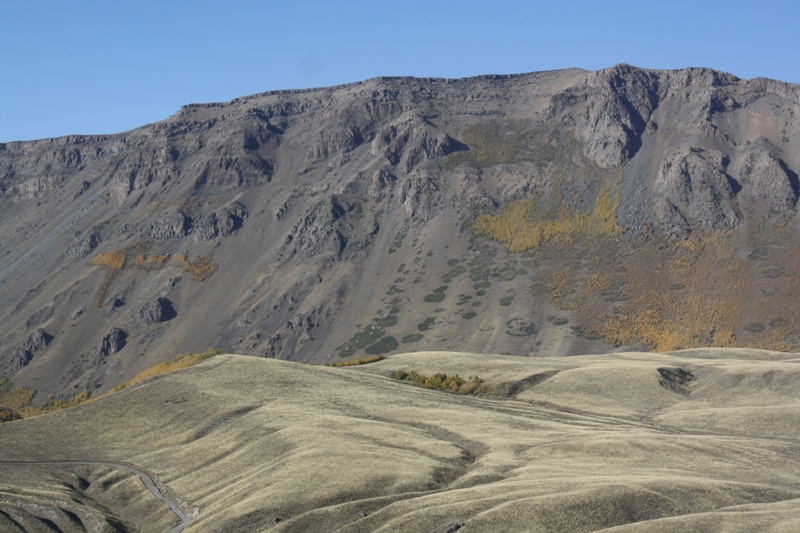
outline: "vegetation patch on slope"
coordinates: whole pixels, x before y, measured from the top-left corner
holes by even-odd
[[[107,268],[107,273],[99,288],[94,301],[96,307],[101,307],[110,284],[121,271],[127,268],[144,271],[157,271],[166,266],[171,256],[167,254],[160,255],[147,253],[144,245],[140,243],[135,243],[127,247],[99,254],[90,261],[90,265],[103,267]],[[188,272],[195,281],[203,281],[212,275],[218,269],[218,265],[208,257],[202,255],[194,262],[190,261],[185,253],[176,254],[174,259],[184,271]]]
[[[186,254],[182,253],[175,256],[175,260],[181,264],[184,270],[191,274],[192,278],[197,281],[203,281],[211,276],[218,269],[218,265],[206,256],[199,256],[197,260],[193,262],[189,260]]]
[[[472,227],[476,234],[490,237],[505,244],[510,252],[520,252],[535,248],[548,241],[567,242],[578,236],[596,237],[619,235],[624,229],[616,222],[616,211],[619,204],[619,196],[612,196],[605,188],[600,191],[593,209],[587,212],[573,213],[568,204],[562,203],[554,217],[548,217],[548,208],[544,206],[540,195],[530,198],[513,202],[505,206],[499,215],[483,214],[475,222]]]
[[[28,418],[61,410],[79,405],[105,397],[156,376],[189,367],[223,352],[219,350],[210,350],[200,353],[189,352],[181,354],[170,360],[153,366],[139,373],[135,377],[104,394],[91,399],[89,391],[85,390],[66,400],[51,398],[39,407],[30,405],[36,391],[22,387],[11,389],[7,379],[0,380],[0,407],[4,407],[0,416],[0,422],[9,421],[21,418]]]
[[[346,342],[336,348],[339,358],[345,358],[354,355],[357,350],[363,349],[375,343],[386,334],[384,329],[376,325],[368,325],[361,331],[356,333]]]
[[[212,357],[221,354],[221,350],[212,349],[204,352],[189,352],[178,355],[172,359],[153,366],[139,373],[130,380],[116,387],[110,391],[106,395],[114,393],[159,375],[190,367]]]
[[[534,127],[529,120],[501,121],[492,121],[468,126],[463,133],[464,142],[469,146],[470,150],[456,152],[448,156],[444,163],[445,168],[454,168],[458,166],[468,166],[478,168],[483,168],[499,164],[513,164],[527,161],[543,166],[554,158],[554,150],[552,145],[553,137],[559,132],[549,131],[540,126]]]
[[[482,379],[476,376],[471,376],[465,380],[459,376],[437,373],[428,376],[413,371],[394,370],[391,374],[391,379],[412,383],[425,388],[439,390],[461,394],[480,395],[491,395],[496,396],[507,395],[511,388],[507,382],[498,383],[487,383]]]
[[[790,238],[788,229],[764,229],[752,227],[748,235],[738,230],[696,231],[685,241],[673,242],[653,238],[637,243],[618,243],[606,238],[605,242],[577,241],[575,251],[562,251],[553,246],[541,251],[540,279],[534,280],[533,290],[545,292],[553,304],[572,313],[571,322],[576,333],[590,339],[601,339],[612,345],[641,345],[655,351],[671,351],[681,349],[707,347],[738,347],[793,351],[800,345],[796,333],[800,328],[800,316],[795,310],[800,295],[800,245]]]
[[[5,407],[17,411],[30,404],[32,399],[35,394],[35,390],[24,387],[20,387],[12,388],[10,382],[5,378],[0,379],[0,406]]]
[[[373,356],[371,357],[366,357],[333,363],[326,365],[332,367],[342,367],[355,366],[367,364],[376,362],[386,359],[382,356]]]

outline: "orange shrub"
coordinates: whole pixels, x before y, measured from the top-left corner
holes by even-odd
[[[209,277],[218,269],[218,265],[212,261],[208,256],[200,256],[196,262],[190,262],[185,253],[175,255],[175,260],[180,263],[185,271],[189,272],[194,280],[199,281],[203,281]]]
[[[108,267],[113,270],[122,270],[125,264],[127,253],[127,249],[116,249],[118,250],[113,250],[104,254],[103,253],[99,254],[89,262],[91,265]]]

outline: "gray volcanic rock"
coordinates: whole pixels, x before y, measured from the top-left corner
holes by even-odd
[[[414,114],[410,116],[404,116],[383,128],[372,141],[371,154],[383,157],[389,165],[396,166],[403,172],[409,172],[426,160],[444,156],[456,151],[468,148],[444,133],[437,133],[434,128],[429,125],[422,116]]]
[[[94,362],[100,362],[105,358],[118,352],[126,345],[127,337],[126,332],[119,328],[112,328],[103,338],[100,345],[97,348],[94,355]]]
[[[735,195],[734,188],[741,188],[721,171],[727,166],[727,160],[722,153],[715,151],[703,151],[689,148],[674,152],[664,163],[654,184],[659,198],[656,205],[658,221],[665,226],[685,229],[692,225],[708,229],[719,229],[733,226],[738,223],[737,214],[729,202]],[[679,229],[674,232],[682,233]]]
[[[203,215],[195,221],[193,231],[195,241],[201,241],[210,240],[219,237],[227,237],[231,235],[242,226],[244,220],[247,216],[247,209],[241,204],[237,202],[231,205],[221,208],[207,215]]]
[[[371,183],[368,190],[368,193],[371,198],[377,202],[380,202],[386,195],[387,189],[390,189],[397,180],[396,176],[392,175],[386,168],[382,168],[373,172]]]
[[[400,186],[400,201],[404,208],[407,215],[412,218],[419,217],[424,220],[428,220],[433,217],[439,204],[442,200],[440,194],[442,185],[438,177],[427,172],[418,172],[408,176],[403,180]]]
[[[44,350],[49,346],[53,339],[53,337],[41,329],[38,329],[25,339],[13,352],[10,359],[10,371],[14,373],[18,372],[32,360],[34,353]]]
[[[309,208],[287,237],[280,252],[291,256],[298,255],[309,258],[325,253],[337,255],[342,253],[347,243],[347,239],[337,228],[337,221],[344,216],[345,210],[335,197],[328,200],[320,201]]]
[[[772,211],[783,213],[793,208],[797,204],[798,192],[797,176],[788,174],[784,163],[772,156],[769,152],[759,150],[749,153],[739,161],[739,175],[746,194],[756,200],[765,200]]]
[[[145,235],[154,239],[172,239],[185,237],[191,232],[193,225],[193,220],[181,211],[166,214],[163,218],[153,221],[145,231]]]
[[[99,235],[94,230],[84,237],[79,230],[75,236],[75,241],[66,249],[65,254],[68,258],[80,259],[88,256],[101,242]]]
[[[146,303],[137,313],[136,318],[138,322],[144,325],[164,322],[172,319],[177,315],[171,301],[163,297],[159,297],[154,300]]]

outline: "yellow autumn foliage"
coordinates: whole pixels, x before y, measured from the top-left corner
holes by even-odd
[[[32,399],[35,394],[35,390],[24,387],[18,387],[11,389],[7,380],[5,379],[0,379],[0,406],[7,407],[17,411],[29,405]]]
[[[206,256],[201,256],[194,262],[189,261],[187,255],[183,253],[175,255],[175,260],[179,262],[185,271],[189,272],[194,280],[199,281],[203,281],[212,275],[218,269],[218,265]]]
[[[594,250],[584,260],[582,269],[565,250],[559,257],[556,269],[551,263],[542,274],[542,284],[554,305],[572,312],[572,320],[580,334],[618,346],[643,344],[655,351],[671,351],[679,349],[703,347],[743,347],[790,351],[798,349],[793,340],[800,326],[800,316],[795,311],[800,289],[800,246],[780,235],[757,235],[756,242],[791,243],[768,246],[769,258],[754,259],[738,250],[752,250],[752,236],[732,231],[696,232],[684,241],[608,244],[584,242],[584,250]]]
[[[619,235],[623,230],[616,221],[616,210],[619,204],[619,198],[611,195],[605,187],[600,192],[592,210],[575,214],[566,203],[562,203],[555,218],[539,220],[535,209],[538,202],[535,198],[516,201],[504,207],[502,213],[497,215],[485,214],[480,216],[473,225],[473,231],[477,234],[487,236],[505,244],[510,252],[521,252],[537,247],[548,241],[565,242],[579,235],[590,237]]]
[[[125,265],[127,253],[127,249],[115,249],[117,250],[112,250],[106,253],[100,253],[90,261],[91,265],[107,267],[112,270],[122,270]]]
[[[139,373],[131,379],[113,389],[101,397],[117,392],[126,388],[137,384],[153,377],[170,372],[190,367],[209,358],[222,353],[220,350],[208,350],[201,353],[193,352],[189,352],[179,355],[168,361],[163,362],[153,366]]]

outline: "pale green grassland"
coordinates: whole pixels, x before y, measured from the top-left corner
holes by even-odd
[[[127,462],[154,474],[198,516],[186,531],[444,531],[448,524],[464,523],[464,531],[661,531],[792,531],[800,529],[800,367],[796,354],[737,349],[706,349],[667,353],[631,353],[563,358],[527,358],[432,352],[396,355],[368,364],[339,369],[221,354],[191,367],[157,377],[97,401],[41,417],[0,425],[0,446],[8,460],[86,460]],[[389,377],[395,371],[482,377],[486,383],[519,383],[514,396],[465,395],[419,387]],[[663,385],[664,374],[683,379]]]

